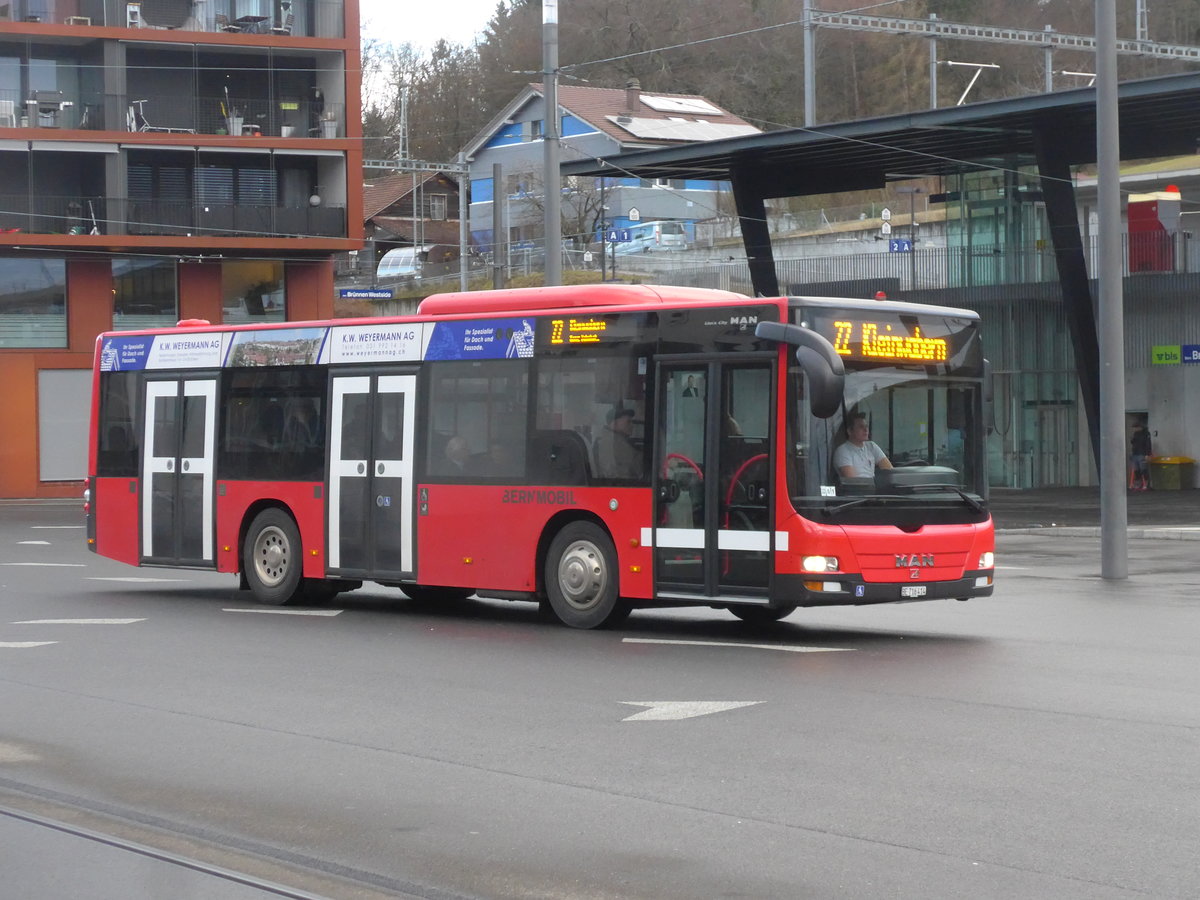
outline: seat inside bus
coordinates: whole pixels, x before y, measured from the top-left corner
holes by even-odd
[[[588,484],[589,478],[588,449],[583,436],[573,430],[535,431],[530,438],[528,461],[528,479],[535,484],[578,485]]]

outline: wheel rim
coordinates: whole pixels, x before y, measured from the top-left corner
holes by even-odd
[[[267,587],[274,587],[282,583],[287,576],[290,564],[290,545],[285,533],[278,526],[269,526],[261,531],[257,536],[254,547],[254,559],[255,571],[261,583]]]
[[[608,576],[603,555],[595,544],[581,540],[571,544],[562,555],[558,568],[558,582],[563,597],[572,608],[579,611],[587,611],[597,605],[604,596],[608,580]]]

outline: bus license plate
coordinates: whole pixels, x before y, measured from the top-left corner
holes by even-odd
[[[927,587],[923,585],[905,585],[900,588],[901,597],[908,598],[916,598],[925,596],[927,591]]]

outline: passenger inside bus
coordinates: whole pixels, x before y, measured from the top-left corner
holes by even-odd
[[[642,451],[633,443],[634,410],[619,404],[606,415],[606,426],[596,440],[594,448],[599,477],[607,478],[623,478],[636,479],[642,476]]]

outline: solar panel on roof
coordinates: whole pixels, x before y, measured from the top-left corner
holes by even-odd
[[[659,112],[682,112],[707,115],[723,115],[723,111],[701,98],[665,97],[642,94],[639,100]]]
[[[638,138],[654,140],[689,141],[705,141],[759,133],[758,129],[751,125],[679,119],[652,119],[622,116],[607,116],[608,120]]]

